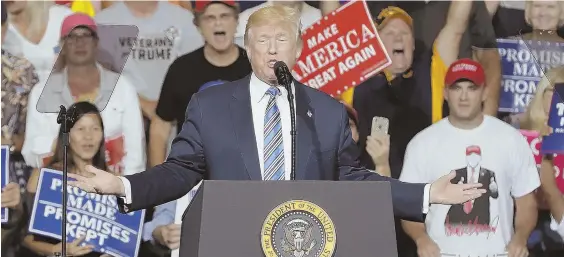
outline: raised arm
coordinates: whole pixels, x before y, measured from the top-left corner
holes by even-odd
[[[501,87],[501,63],[499,53],[497,47],[496,37],[491,16],[486,6],[485,1],[473,1],[473,14],[471,18],[470,25],[471,38],[473,49],[473,53],[474,59],[482,65],[486,74],[486,93],[487,97],[484,106],[484,113],[492,116],[496,116],[498,111],[499,99]]]
[[[469,18],[472,8],[472,1],[455,1],[451,2],[447,17],[446,25],[441,30],[435,41],[435,49],[438,53],[446,68],[449,67],[452,63],[458,59],[460,45],[463,35],[467,29]]]

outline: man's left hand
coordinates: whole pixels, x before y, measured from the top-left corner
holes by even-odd
[[[475,199],[486,193],[486,189],[479,189],[483,185],[479,183],[467,184],[454,184],[450,181],[456,177],[456,171],[452,171],[447,175],[443,176],[431,184],[430,191],[430,204],[461,204],[468,201]]]
[[[506,249],[508,253],[508,257],[528,257],[529,255],[528,248],[527,250],[526,240],[523,240],[516,237],[514,237],[509,243],[506,248]]]

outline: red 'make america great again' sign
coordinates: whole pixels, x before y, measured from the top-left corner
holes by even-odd
[[[338,96],[346,90],[357,85],[390,65],[391,61],[378,35],[365,1],[352,1],[330,14],[322,18],[306,30],[302,36],[304,43],[302,54],[293,68],[293,75],[300,82],[311,87],[316,88],[332,96]]]

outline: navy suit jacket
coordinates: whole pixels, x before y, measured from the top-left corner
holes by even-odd
[[[253,123],[250,96],[250,75],[240,80],[209,88],[194,94],[187,108],[185,121],[180,132],[173,141],[169,156],[164,163],[137,174],[125,176],[131,182],[132,203],[126,207],[130,211],[147,208],[180,198],[203,179],[208,180],[262,180]],[[296,180],[370,180],[391,182],[394,211],[396,216],[413,220],[422,220],[424,184],[409,184],[385,177],[360,167],[358,159],[359,151],[352,138],[346,111],[343,105],[327,94],[294,81],[295,88],[297,137],[296,142]]]

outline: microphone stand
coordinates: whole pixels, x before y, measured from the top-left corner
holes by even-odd
[[[291,80],[290,80],[283,86],[286,88],[287,92],[287,97],[289,102],[291,122],[291,132],[290,130],[291,138],[291,180],[295,180],[296,158],[296,118],[295,111],[294,96],[291,85]]]
[[[70,145],[69,137],[69,133],[71,129],[74,125],[76,121],[76,113],[74,107],[68,110],[61,104],[59,113],[57,119],[57,123],[62,126],[63,157],[63,180],[62,203],[62,219],[61,223],[62,229],[62,239],[61,241],[62,247],[60,256],[67,257],[67,251],[66,247],[67,243],[67,229],[66,225],[67,221],[67,199],[68,191],[67,193],[68,171],[68,153]]]

